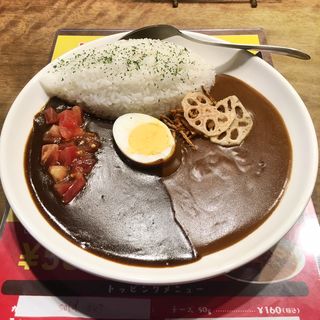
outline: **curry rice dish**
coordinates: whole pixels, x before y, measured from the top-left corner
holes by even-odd
[[[48,125],[38,119],[44,116],[40,112],[35,118],[34,127],[26,149],[26,174],[35,203],[51,225],[65,237],[90,252],[122,263],[157,266],[174,265],[192,262],[206,255],[235,243],[249,234],[265,221],[280,201],[290,176],[292,156],[291,143],[283,120],[273,105],[259,93],[240,80],[227,75],[219,75],[210,93],[216,101],[235,94],[254,118],[251,132],[239,146],[225,147],[213,143],[208,139],[199,137],[192,140],[197,150],[187,146],[180,137],[176,138],[176,148],[171,160],[157,167],[142,167],[127,159],[116,146],[112,134],[112,122],[85,114],[86,131],[95,133],[98,150],[93,150],[92,165],[86,177],[86,186],[70,203],[64,204],[52,187],[52,180],[45,169],[40,163],[43,134],[48,130]],[[57,110],[63,110],[69,105],[58,99],[51,99],[47,105]]]

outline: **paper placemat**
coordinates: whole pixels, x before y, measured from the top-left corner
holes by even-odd
[[[62,261],[44,248],[31,237],[10,211],[0,239],[0,253],[2,265],[0,271],[0,320],[25,319],[32,320],[48,318],[52,320],[81,319],[195,319],[203,318],[210,319],[240,320],[261,319],[293,320],[306,319],[314,320],[319,319],[318,300],[320,293],[319,249],[320,229],[311,200],[304,213],[294,227],[276,246],[260,257],[248,264],[228,274],[203,281],[189,284],[165,286],[135,285],[111,281],[97,277],[76,269]],[[55,58],[69,50],[88,41],[123,30],[59,30],[55,38],[51,57]],[[216,36],[232,42],[266,43],[262,29],[238,30],[211,30],[207,29],[198,31]],[[270,55],[261,56],[271,63]]]

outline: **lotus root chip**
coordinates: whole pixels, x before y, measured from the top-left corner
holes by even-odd
[[[192,107],[198,106],[197,107],[208,105],[212,105],[211,100],[205,95],[201,92],[193,92],[189,93],[183,98],[182,103],[183,108]]]
[[[217,108],[207,96],[201,92],[193,92],[186,95],[182,101],[182,105],[184,112],[184,116],[190,126],[191,126],[202,133],[208,137],[216,136],[225,131],[230,125],[235,118],[235,114],[234,109],[227,109],[227,100],[225,99],[219,102],[220,109],[223,109],[223,111],[217,109]]]
[[[230,126],[234,120],[236,116],[235,109],[233,106],[235,101],[239,101],[237,97],[235,96],[231,96],[219,101],[218,101],[214,107],[218,113],[219,114],[218,119],[218,124],[221,131],[221,133],[227,130]]]
[[[219,144],[223,146],[231,146],[240,145],[243,140],[244,140],[251,130],[253,125],[253,121],[250,113],[246,110],[237,97],[233,96],[231,105],[235,112],[235,117],[232,123],[228,129],[224,132],[218,135],[214,136],[210,138],[211,142]]]

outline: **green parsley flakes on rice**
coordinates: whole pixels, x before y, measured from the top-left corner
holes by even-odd
[[[215,70],[213,65],[206,62],[199,56],[179,45],[159,40],[143,39],[133,39],[131,40],[120,40],[116,42],[107,44],[103,48],[88,49],[75,53],[67,58],[60,58],[54,61],[48,71],[41,79],[41,83],[47,93],[51,96],[56,96],[69,102],[81,105],[88,112],[102,118],[114,119],[123,114],[131,112],[138,112],[148,114],[156,117],[179,105],[185,94],[191,91],[200,91],[202,86],[208,90],[215,82]]]

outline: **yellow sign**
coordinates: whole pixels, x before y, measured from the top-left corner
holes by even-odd
[[[79,45],[104,37],[102,36],[96,36],[74,35],[59,35],[57,39],[56,45],[54,49],[53,54],[52,61],[67,52],[79,46]],[[246,44],[244,43],[253,44],[259,44],[259,38],[257,34],[251,34],[245,35],[224,35],[214,36],[214,37],[230,42],[235,43]]]

